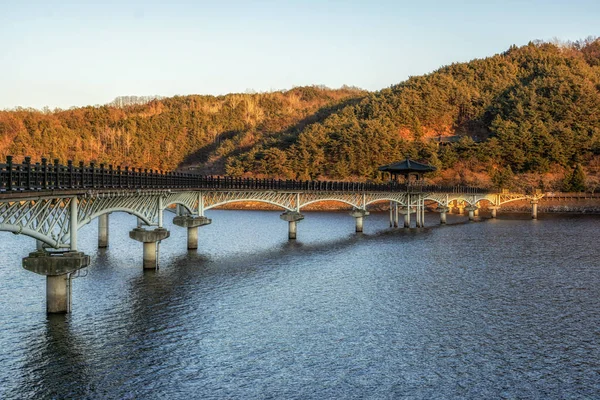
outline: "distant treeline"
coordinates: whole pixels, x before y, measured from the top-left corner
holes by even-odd
[[[160,100],[164,98],[164,97],[156,95],[151,96],[120,96],[116,97],[113,101],[106,105],[117,107],[123,107],[127,106],[136,105],[146,104],[154,100]]]
[[[428,75],[414,77],[378,92],[369,92],[347,87],[335,90],[318,87],[301,87],[282,92],[218,96],[183,96],[151,100],[146,104],[91,107],[48,113],[20,110],[0,113],[0,154],[41,156],[167,169],[192,166],[202,173],[279,178],[377,180],[386,179],[377,170],[378,166],[407,157],[431,162],[441,170],[430,178],[438,183],[546,186],[550,189],[579,189],[582,178],[584,188],[596,188],[600,172],[600,40],[591,39],[565,44],[534,42],[488,58],[446,66]],[[449,144],[439,144],[431,138],[452,135],[461,139]]]

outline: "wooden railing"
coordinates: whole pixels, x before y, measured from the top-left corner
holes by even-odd
[[[307,181],[272,179],[242,178],[227,176],[209,176],[185,173],[159,171],[151,169],[133,168],[101,164],[97,167],[93,162],[86,166],[82,161],[76,166],[70,159],[65,166],[56,159],[51,164],[44,158],[38,163],[32,164],[29,156],[20,164],[14,163],[12,156],[7,156],[6,163],[0,163],[0,193],[57,190],[90,189],[217,189],[266,190],[337,191],[362,192],[373,191],[421,193],[426,192],[435,192],[481,194],[488,193],[488,189],[461,186],[417,185],[398,184],[394,182],[382,183],[331,181]]]

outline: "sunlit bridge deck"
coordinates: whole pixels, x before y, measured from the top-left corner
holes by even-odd
[[[532,218],[537,218],[537,203],[542,194],[513,193],[505,191],[498,193],[481,188],[457,186],[412,185],[385,183],[259,179],[201,175],[131,168],[68,162],[65,166],[55,159],[51,164],[45,159],[33,164],[28,156],[19,164],[14,162],[12,157],[7,157],[7,162],[0,164],[0,231],[26,235],[36,240],[36,250],[23,260],[23,267],[31,271],[47,276],[47,312],[69,312],[71,307],[71,274],[89,265],[91,258],[77,250],[77,234],[79,229],[98,217],[98,247],[107,247],[109,235],[109,214],[116,212],[124,212],[137,217],[138,227],[130,232],[130,237],[143,243],[143,268],[157,269],[157,243],[168,238],[171,234],[163,226],[164,210],[175,214],[173,224],[187,229],[188,249],[196,249],[198,245],[198,227],[212,223],[204,214],[210,209],[238,202],[257,202],[266,203],[282,209],[281,219],[288,222],[288,238],[293,241],[297,236],[297,223],[303,219],[302,209],[311,204],[331,201],[344,203],[352,207],[351,215],[355,220],[356,232],[363,232],[364,217],[369,215],[369,206],[378,203],[389,203],[390,227],[399,227],[399,215],[403,215],[403,228],[424,228],[426,208],[439,212],[441,225],[446,223],[446,215],[454,209],[461,213],[467,210],[470,220],[476,219],[480,205],[485,204],[495,218],[498,209],[505,203],[526,199],[532,202]]]

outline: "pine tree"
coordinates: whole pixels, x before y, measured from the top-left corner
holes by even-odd
[[[586,176],[581,164],[577,164],[572,174],[570,181],[570,187],[571,191],[578,192],[582,192],[586,190]]]

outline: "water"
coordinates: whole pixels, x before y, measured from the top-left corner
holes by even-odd
[[[493,398],[597,398],[600,392],[600,216],[542,216],[539,221],[513,215],[478,223],[461,223],[466,217],[449,216],[450,226],[436,227],[437,215],[427,215],[429,229],[388,230],[387,214],[373,214],[365,220],[365,235],[354,235],[354,220],[345,213],[310,213],[298,226],[298,242],[287,242],[287,224],[274,212],[242,211],[211,211],[212,225],[199,228],[199,251],[187,252],[185,230],[166,223],[172,234],[160,247],[160,270],[146,273],[141,269],[142,245],[127,238],[136,218],[121,213],[110,216],[110,249],[97,250],[95,222],[80,232],[80,249],[93,257],[87,276],[75,279],[72,315],[45,316],[45,278],[22,270],[20,260],[34,249],[33,239],[0,232],[0,398],[112,398],[176,399],[199,398],[281,399],[368,398],[378,399]]]

